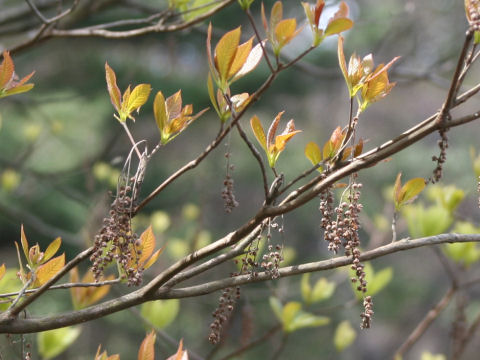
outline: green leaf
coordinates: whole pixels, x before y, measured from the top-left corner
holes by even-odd
[[[289,302],[283,306],[282,313],[281,317],[284,331],[288,332],[293,331],[291,328],[293,326],[293,322],[298,313],[301,311],[301,307],[302,307],[300,302],[295,302],[291,301],[293,302]]]
[[[180,303],[178,299],[172,299],[170,300],[159,300],[143,303],[141,307],[141,315],[151,323],[157,328],[161,329],[166,327],[172,323],[175,319],[179,311],[180,307]]]
[[[474,34],[474,42],[475,44],[479,44],[480,42],[480,31],[475,31]]]
[[[325,31],[325,36],[328,36],[336,34],[340,34],[340,33],[349,29],[353,26],[353,21],[347,18],[339,18],[330,22],[327,27]]]
[[[155,97],[154,102],[154,115],[157,126],[163,138],[163,136],[168,120],[168,116],[166,110],[165,103],[165,99],[161,91],[158,91]]]
[[[302,275],[301,282],[301,291],[302,297],[305,303],[310,304],[311,302],[312,289],[309,282],[311,274],[310,273],[306,273]]]
[[[129,114],[134,111],[139,109],[139,108],[145,104],[148,99],[151,90],[151,86],[148,84],[140,84],[135,87],[128,98],[127,111]]]
[[[367,292],[364,296],[373,296],[379,292],[384,288],[391,282],[393,275],[393,270],[391,267],[387,267],[376,273],[373,277],[368,283],[367,288]],[[367,280],[368,282],[368,275]]]
[[[429,187],[427,191],[427,195],[428,199],[443,207],[451,213],[456,209],[463,200],[465,196],[465,192],[463,190],[459,189],[453,185],[445,186],[438,185],[434,185]]]
[[[404,203],[407,202],[412,199],[416,196],[424,189],[426,184],[424,179],[422,178],[413,178],[406,182],[404,186],[401,188],[400,195],[400,203]]]
[[[270,306],[278,320],[283,323],[282,308],[283,308],[281,303],[279,299],[275,297],[270,297],[269,300]]]
[[[446,359],[445,355],[441,354],[437,354],[435,355],[429,352],[423,352],[421,356],[420,360],[446,360]]]
[[[402,213],[406,219],[410,235],[414,238],[418,238],[432,236],[440,234],[444,232],[449,228],[453,221],[452,215],[444,206],[437,205],[426,208],[421,204],[416,205],[409,205],[403,208]]]
[[[67,349],[77,339],[81,332],[81,327],[66,327],[62,328],[41,332],[37,334],[37,338],[38,350],[43,359],[47,360],[53,358],[61,353]]]
[[[306,145],[305,150],[305,154],[306,156],[310,161],[313,165],[316,165],[322,161],[322,156],[321,151],[318,145],[314,142],[310,142]]]
[[[254,134],[257,140],[260,144],[266,153],[268,153],[267,146],[267,142],[265,133],[261,123],[259,119],[255,114],[251,119],[250,122],[251,127]]]
[[[286,332],[293,332],[300,329],[308,327],[316,327],[323,326],[329,324],[330,320],[328,317],[321,316],[317,316],[313,314],[302,311],[299,311],[290,323],[288,327],[284,328]]]
[[[47,261],[57,252],[61,245],[61,239],[62,238],[58,237],[50,243],[46,250],[44,254],[44,259],[43,257],[42,263],[44,263]]]
[[[19,291],[22,287],[22,281],[18,278],[16,269],[6,269],[6,270],[0,282],[0,294]],[[0,303],[0,311],[6,310],[10,305],[10,303]]]
[[[377,272],[376,273],[370,262],[366,262],[364,265],[365,279],[367,283],[367,292],[365,293],[357,291],[356,287],[357,287],[356,283],[352,283],[351,285],[356,297],[360,300],[367,296],[372,296],[378,293],[389,284],[393,276],[393,270],[391,267],[385,268]],[[355,270],[349,269],[350,276],[355,279]]]
[[[321,302],[319,301],[325,300],[331,297],[335,291],[336,285],[334,282],[330,282],[325,278],[320,278],[315,284],[313,288],[311,301],[313,302],[311,303]]]
[[[342,351],[349,346],[355,341],[357,334],[349,321],[345,320],[340,323],[337,327],[335,331],[334,340],[334,345],[338,352]]]

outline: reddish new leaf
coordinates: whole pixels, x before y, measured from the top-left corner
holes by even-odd
[[[0,65],[0,89],[3,89],[13,77],[14,75],[14,64],[12,59],[8,51],[4,51],[3,54],[3,60],[1,64]]]
[[[185,350],[183,350],[183,339],[181,339],[176,354],[173,355],[167,358],[166,360],[189,360],[187,351]]]
[[[237,26],[237,28],[233,30],[226,33],[219,41],[215,49],[215,64],[221,79],[222,79],[222,82],[227,80],[230,69],[235,57],[239,43],[240,39],[241,32],[241,28]]]
[[[44,284],[53,277],[64,267],[65,263],[65,253],[59,256],[52,259],[38,268],[35,273],[36,281],[35,279],[34,285],[36,288]]]
[[[235,75],[244,65],[252,49],[253,39],[253,37],[246,42],[238,46],[235,56],[231,65],[229,69],[227,79],[229,79]]]
[[[115,73],[111,67],[109,66],[107,62],[105,64],[106,77],[107,87],[110,97],[112,104],[117,111],[119,111],[121,106],[121,93],[117,85],[116,81],[116,77]]]
[[[154,345],[156,337],[156,333],[152,330],[145,338],[140,346],[138,354],[138,360],[154,360],[155,356]]]
[[[6,273],[6,269],[5,264],[2,264],[0,267],[0,282],[1,280],[5,274]]]

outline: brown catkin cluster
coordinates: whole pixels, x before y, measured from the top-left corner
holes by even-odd
[[[231,175],[234,169],[234,165],[229,164],[230,153],[228,152],[224,154],[227,160],[227,170],[225,178],[223,183],[224,187],[223,187],[221,195],[224,202],[224,208],[226,213],[231,213],[235,207],[239,205],[235,198],[234,191],[234,181]]]
[[[480,11],[479,13],[480,5],[480,1],[476,0],[470,0],[469,3],[468,9],[467,9],[469,17],[469,22],[472,29],[472,30],[476,31],[480,31]]]
[[[343,236],[346,242],[345,247],[345,256],[353,256],[352,268],[355,272],[355,276],[351,280],[352,282],[357,283],[357,291],[367,292],[367,283],[365,279],[366,274],[365,274],[363,265],[360,261],[360,252],[359,248],[360,244],[360,240],[358,232],[360,227],[359,219],[359,215],[363,207],[363,206],[359,201],[362,184],[358,183],[352,183],[352,190],[348,197],[349,201],[348,210],[344,212],[345,220],[344,219],[345,229],[343,233]]]
[[[248,247],[246,251],[241,260],[235,259],[234,261],[236,265],[241,261],[240,271],[231,274],[232,277],[241,275],[242,274],[248,274],[250,279],[256,278],[258,274],[256,270],[260,266],[256,260],[258,252],[258,245],[261,238],[261,233]]]
[[[371,321],[374,313],[373,310],[373,304],[372,297],[367,295],[364,299],[363,304],[364,308],[364,312],[360,315],[362,319],[361,327],[362,329],[366,329],[371,327]]]
[[[446,154],[448,146],[448,138],[446,134],[447,129],[440,129],[439,132],[441,138],[437,143],[440,149],[440,153],[439,156],[433,156],[431,160],[437,162],[436,168],[434,170],[433,175],[430,179],[431,182],[434,183],[438,182],[441,179],[443,171],[443,165],[446,160]]]
[[[216,310],[212,314],[214,320],[210,326],[211,331],[209,337],[210,343],[215,344],[219,342],[221,338],[221,334],[223,327],[230,317],[230,316],[233,311],[235,303],[240,297],[240,288],[238,287],[234,288],[232,287],[223,290],[220,298],[219,299],[219,304]]]
[[[265,269],[266,272],[270,274],[272,279],[276,279],[280,277],[279,268],[280,263],[283,261],[282,248],[284,248],[280,245],[274,246],[270,244],[268,246],[268,253],[264,254],[262,258],[261,267]]]
[[[324,231],[324,240],[329,243],[328,248],[331,252],[337,253],[341,242],[337,232],[336,224],[333,219],[333,207],[334,199],[332,187],[328,187],[327,189],[320,194],[320,202],[319,209],[322,215],[322,218],[320,226]]]
[[[123,276],[127,281],[129,286],[142,284],[143,269],[136,266],[132,268],[132,264],[136,264],[137,260],[141,255],[141,251],[138,250],[139,245],[139,236],[133,232],[131,226],[131,212],[134,199],[130,195],[132,191],[132,186],[120,186],[115,199],[112,203],[110,208],[109,217],[104,218],[102,228],[96,236],[94,242],[94,252],[90,259],[92,263],[92,270],[96,281],[98,282],[102,276],[105,268],[114,260],[118,263],[123,271]]]

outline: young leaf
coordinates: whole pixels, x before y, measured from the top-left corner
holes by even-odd
[[[183,350],[183,339],[181,339],[176,354],[173,355],[167,358],[166,360],[189,360],[188,354],[186,350]]]
[[[6,272],[6,269],[5,264],[2,264],[0,267],[0,282],[4,276]]]
[[[311,302],[314,303],[330,298],[333,294],[335,290],[336,286],[335,282],[330,282],[325,278],[321,278],[315,283],[311,296]]]
[[[301,310],[301,303],[292,301],[284,305],[282,311],[282,318],[281,316],[283,326],[283,330],[286,332],[290,332],[292,327],[293,327],[293,322],[296,316]]]
[[[319,164],[322,160],[322,155],[319,146],[314,142],[310,142],[306,145],[305,150],[305,154],[312,164],[315,165]]]
[[[259,43],[251,50],[239,71],[235,73],[235,75],[232,81],[235,81],[240,78],[244,76],[256,68],[260,62],[263,56],[263,54],[262,45]],[[265,42],[264,40],[263,45]]]
[[[64,267],[65,263],[65,253],[59,256],[52,259],[38,268],[35,273],[36,279],[34,283],[34,287],[39,287],[45,283],[53,277]]]
[[[139,250],[141,250],[141,255],[138,261],[139,265],[145,263],[152,254],[154,250],[156,245],[156,240],[153,232],[151,224],[141,235],[139,240],[140,240],[141,245]]]
[[[99,286],[91,287],[73,287],[70,289],[72,300],[73,305],[76,310],[85,308],[99,301],[108,294],[110,289],[110,285]],[[94,276],[90,268],[83,277],[81,281],[83,283],[91,283],[95,282]],[[70,282],[75,283],[79,282],[79,277],[78,270],[75,266],[70,272]],[[103,280],[113,280],[115,276],[110,275]]]
[[[302,275],[301,282],[301,291],[302,297],[305,303],[310,304],[311,302],[311,297],[312,289],[309,281],[310,279],[310,273],[306,273]]]
[[[55,357],[64,351],[72,344],[73,344],[80,334],[82,329],[79,327],[65,327],[57,329],[41,332],[37,334],[37,338],[38,350],[43,359],[47,360]]]
[[[272,310],[279,321],[283,323],[282,318],[282,309],[283,307],[279,299],[275,297],[270,297],[269,299],[269,303]]]
[[[43,263],[47,261],[57,252],[61,245],[61,239],[62,238],[58,237],[53,241],[49,245],[45,251],[43,260],[42,261]]]
[[[338,34],[349,29],[353,26],[353,21],[347,18],[349,9],[346,3],[343,0],[340,4],[339,9],[335,14],[333,18],[330,19],[324,34],[327,36],[331,35]]]
[[[158,91],[155,97],[154,102],[154,115],[158,129],[161,131],[164,129],[167,123],[167,118],[168,116],[166,110],[165,103],[165,99],[161,91]]]
[[[325,31],[325,36],[328,36],[341,33],[349,29],[353,26],[353,21],[347,18],[341,18],[333,20],[329,23]]]
[[[416,196],[425,188],[426,184],[424,179],[422,178],[413,178],[406,182],[404,186],[402,188],[400,194],[400,199],[401,203],[403,203],[407,202],[412,199]]]
[[[221,79],[222,79],[222,82],[227,80],[230,68],[237,52],[237,48],[239,44],[241,32],[241,28],[237,26],[237,28],[233,30],[226,33],[219,41],[215,49],[215,64]]]
[[[127,107],[127,111],[129,114],[136,110],[139,110],[141,106],[145,104],[148,99],[151,90],[151,86],[148,84],[138,84],[133,90],[130,95],[128,99]],[[132,116],[129,117],[134,120]]]
[[[156,339],[156,335],[154,331],[152,330],[144,339],[141,344],[139,349],[138,356],[138,360],[154,360],[155,356],[154,344]]]
[[[265,133],[263,128],[259,119],[255,114],[251,119],[250,121],[251,127],[255,136],[257,140],[265,151],[266,152],[268,152],[267,147],[267,142]]]
[[[159,300],[147,302],[142,304],[141,309],[141,314],[144,318],[149,320],[156,328],[162,329],[166,327],[172,323],[175,319],[179,312],[180,308],[180,303],[178,299],[171,299],[169,300]]]
[[[282,47],[290,42],[299,32],[295,32],[297,24],[296,19],[292,18],[293,19],[286,19],[282,20],[276,25],[275,30],[275,37],[278,43],[278,47]]]
[[[26,236],[25,236],[23,224],[21,226],[21,242],[22,248],[24,252],[25,256],[28,261],[29,258],[29,245]]]
[[[227,78],[229,79],[230,78],[237,74],[237,73],[244,65],[250,53],[251,53],[253,41],[253,37],[246,42],[238,46],[235,56],[233,60],[229,69]]]
[[[108,64],[106,61],[105,65],[107,88],[107,89],[109,93],[112,104],[117,111],[117,113],[120,109],[121,105],[121,93],[117,85],[116,81],[116,77],[115,73]]]
[[[101,345],[99,345],[97,349],[97,352],[95,356],[94,360],[120,360],[120,356],[117,354],[113,354],[115,355],[108,356],[107,351],[103,351],[103,353],[100,353],[101,349]]]
[[[0,89],[4,89],[14,76],[14,64],[12,59],[8,51],[4,51],[3,54],[3,60],[1,64],[0,65]]]
[[[354,329],[348,320],[344,320],[337,327],[335,331],[334,340],[334,344],[338,352],[342,351],[349,346],[354,342],[357,335],[356,331]]]

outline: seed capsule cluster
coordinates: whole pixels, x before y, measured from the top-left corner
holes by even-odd
[[[231,213],[235,207],[239,205],[235,198],[234,191],[234,181],[231,175],[234,169],[234,165],[229,164],[230,154],[228,151],[225,155],[227,162],[227,170],[225,178],[223,183],[224,187],[223,187],[221,195],[224,202],[224,208],[226,213]]]
[[[472,30],[476,31],[480,31],[480,11],[479,13],[480,7],[480,1],[478,0],[470,0],[469,2],[468,9],[467,7],[469,22],[472,29]]]
[[[371,326],[371,321],[374,313],[373,310],[373,304],[372,297],[370,296],[366,296],[363,301],[364,311],[360,316],[362,320],[361,327],[363,329],[370,328]]]
[[[141,284],[143,275],[143,269],[131,264],[136,264],[138,259],[141,255],[141,251],[139,250],[140,242],[138,235],[132,231],[131,224],[131,213],[134,200],[130,195],[132,192],[132,186],[120,186],[115,199],[112,203],[108,217],[104,218],[102,228],[96,236],[94,242],[94,252],[90,259],[92,263],[92,270],[96,281],[99,282],[106,267],[115,260],[119,265],[123,272],[122,277],[127,280],[128,286]]]
[[[443,171],[443,165],[446,161],[446,156],[448,145],[448,138],[446,134],[447,130],[442,129],[438,131],[441,137],[437,144],[440,150],[439,156],[433,156],[431,161],[436,161],[437,164],[435,170],[434,168],[433,177],[429,179],[432,183],[436,183],[441,179]]]
[[[279,268],[280,263],[284,260],[282,253],[283,246],[277,244],[274,246],[270,244],[268,246],[268,252],[263,255],[261,264],[260,264],[263,269],[270,274],[272,279],[276,279],[280,277]]]
[[[221,333],[224,326],[230,317],[230,316],[233,311],[235,303],[240,297],[240,288],[238,287],[234,288],[232,287],[223,290],[221,297],[219,299],[219,304],[216,310],[212,314],[214,320],[210,326],[211,331],[209,336],[209,340],[211,344],[216,344],[220,341],[221,337]]]
[[[350,190],[346,201],[342,201],[338,206],[333,209],[334,196],[332,187],[327,188],[320,196],[321,199],[319,209],[322,215],[321,228],[324,228],[324,238],[328,243],[328,249],[337,254],[342,245],[346,256],[353,256],[351,268],[355,272],[355,276],[351,278],[352,283],[356,284],[356,289],[364,294],[367,290],[366,274],[364,270],[364,266],[360,260],[360,243],[359,230],[360,228],[359,215],[364,206],[360,202],[362,184],[357,182],[357,174],[353,174],[351,180]],[[372,308],[373,304],[369,296],[370,300],[365,303],[370,307],[362,313],[363,324],[369,326],[373,312]]]

